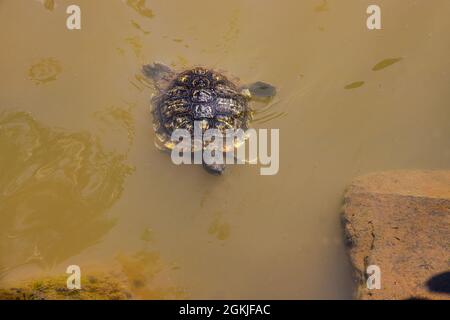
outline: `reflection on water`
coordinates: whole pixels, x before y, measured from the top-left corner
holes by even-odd
[[[3,274],[13,268],[28,263],[37,262],[46,267],[52,266],[76,254],[98,242],[114,225],[115,221],[107,216],[108,210],[122,195],[124,179],[133,171],[124,162],[124,155],[104,151],[97,139],[88,133],[80,132],[71,133],[47,127],[37,121],[29,114],[22,112],[12,112],[0,114],[0,169],[0,246],[0,270]]]

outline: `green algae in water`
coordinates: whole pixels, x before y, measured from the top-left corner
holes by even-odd
[[[132,19],[131,23],[134,28],[142,32],[146,35],[150,34],[150,31],[145,30],[140,24],[133,20]]]
[[[154,237],[153,230],[150,228],[146,228],[143,232],[140,237],[141,240],[146,242],[148,243],[152,243],[154,241]]]
[[[228,239],[230,235],[230,225],[226,222],[221,221],[221,217],[216,217],[210,226],[208,230],[209,235],[213,235],[219,240],[223,240],[221,241]]]
[[[322,3],[322,4],[316,6],[314,10],[317,12],[325,12],[329,10],[328,2],[327,0],[323,0]]]
[[[153,18],[154,16],[153,12],[150,8],[146,7],[146,0],[127,0],[127,5],[134,9],[137,13],[138,12],[141,16],[149,18]]]
[[[47,10],[52,11],[53,11],[54,7],[55,7],[55,3],[54,0],[45,0],[44,2],[44,6]]]
[[[356,81],[358,82],[354,82],[350,84],[348,84],[347,86],[343,87],[348,90],[353,89],[359,88],[363,86],[366,83],[363,81]]]
[[[372,70],[374,71],[378,71],[388,67],[402,60],[404,58],[389,58],[391,59],[387,59],[383,60],[375,65]]]
[[[96,275],[91,275],[81,278],[82,285],[80,290],[72,290],[67,288],[67,277],[65,276],[35,280],[21,283],[14,287],[6,289],[0,289],[0,300],[125,300],[133,298],[131,294],[125,286],[110,276],[101,274]]]

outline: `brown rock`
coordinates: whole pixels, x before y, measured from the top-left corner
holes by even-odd
[[[450,171],[391,171],[371,174],[355,179],[349,188],[345,196],[344,223],[351,261],[354,267],[358,283],[357,297],[361,299],[450,299],[450,279]],[[381,271],[381,289],[368,289],[366,284],[367,278],[366,270],[368,265],[378,265]]]

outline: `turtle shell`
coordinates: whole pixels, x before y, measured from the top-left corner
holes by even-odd
[[[177,142],[171,141],[171,135],[175,129],[187,129],[191,135],[194,149],[199,146],[194,140],[194,124],[200,124],[203,132],[208,129],[217,129],[224,137],[227,129],[241,129],[245,132],[248,128],[251,116],[247,99],[239,90],[236,85],[223,75],[215,71],[203,68],[195,68],[178,74],[162,92],[152,102],[152,111],[155,131],[157,136],[157,146],[171,150]],[[245,136],[237,136],[234,142],[234,147],[243,143]],[[225,143],[224,152],[228,151]]]

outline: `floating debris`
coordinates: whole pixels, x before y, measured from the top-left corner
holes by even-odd
[[[53,11],[54,7],[55,7],[55,3],[54,0],[44,0],[44,7],[48,10]]]
[[[130,38],[126,38],[125,41],[127,44],[131,46],[131,48],[137,57],[140,56],[142,49],[142,44],[139,37],[128,37]]]
[[[131,21],[132,26],[136,28],[138,30],[142,32],[146,35],[150,34],[150,31],[144,30],[139,23],[135,22],[136,21]]]
[[[116,50],[119,55],[124,56],[125,54],[125,50],[123,48],[117,47]]]
[[[404,58],[389,58],[391,59],[387,59],[383,60],[375,65],[372,70],[374,71],[378,71],[390,66],[402,60]]]
[[[354,82],[345,86],[344,88],[350,90],[350,89],[354,89],[362,87],[365,83],[364,81],[356,81],[358,82]]]
[[[153,11],[150,9],[146,7],[146,0],[127,0],[127,5],[134,9],[137,12],[141,15],[148,18],[153,18],[154,16]]]
[[[154,241],[154,237],[153,230],[150,228],[146,228],[141,235],[140,239],[148,243],[152,243]]]
[[[215,235],[218,240],[225,240],[229,238],[230,234],[230,225],[226,222],[221,221],[221,217],[216,217],[210,226],[208,232],[211,235]]]
[[[322,3],[322,4],[316,6],[314,10],[317,12],[325,12],[329,10],[328,3],[328,1],[327,0],[323,0]]]

